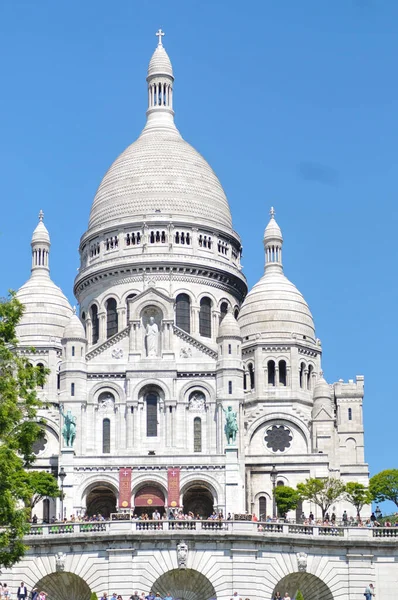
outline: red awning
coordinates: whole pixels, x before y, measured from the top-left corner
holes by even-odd
[[[162,507],[165,505],[165,501],[164,496],[160,489],[154,486],[145,486],[139,490],[135,496],[134,502],[134,506],[139,507]]]

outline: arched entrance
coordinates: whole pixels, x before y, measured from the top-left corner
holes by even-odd
[[[87,583],[80,577],[73,573],[67,572],[56,572],[48,575],[41,579],[35,586],[39,592],[42,590],[46,592],[51,600],[69,600],[73,599],[86,600],[90,600],[91,591]]]
[[[192,569],[175,569],[165,573],[156,580],[152,587],[153,593],[159,593],[162,598],[170,594],[176,600],[216,600],[216,594],[213,586],[209,580],[201,573]]]
[[[198,515],[202,518],[208,518],[213,513],[214,507],[214,499],[212,494],[208,488],[203,484],[199,483],[196,483],[187,489],[183,496],[183,509],[186,514],[192,512],[195,516]]]
[[[100,514],[106,519],[110,519],[110,514],[116,512],[116,505],[117,501],[115,492],[109,487],[104,484],[98,484],[87,494],[86,508],[86,512],[89,517]]]
[[[136,492],[134,500],[135,513],[138,515],[147,514],[150,518],[154,511],[158,510],[162,516],[165,509],[165,497],[161,489],[155,485],[145,485]]]
[[[305,599],[318,600],[333,600],[333,596],[327,585],[320,579],[314,575],[304,572],[296,572],[286,576],[275,586],[273,596],[279,591],[282,599],[286,591],[293,600],[294,600],[299,589]]]

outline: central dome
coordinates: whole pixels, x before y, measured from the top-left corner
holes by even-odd
[[[168,221],[172,219],[204,224],[232,230],[232,218],[226,195],[216,175],[208,163],[191,145],[184,141],[174,123],[173,98],[174,77],[171,62],[160,40],[159,44],[150,60],[147,77],[148,95],[147,123],[139,138],[124,151],[111,166],[100,184],[92,205],[89,222],[89,229],[100,229],[131,222],[141,222],[157,213]]]
[[[158,128],[144,133],[120,155],[107,172],[100,185],[93,202],[90,215],[89,228],[95,228],[125,221],[143,220],[145,215],[164,214],[167,218],[176,217],[192,221],[209,222],[232,229],[232,220],[228,202],[220,182],[211,167],[199,153],[189,144],[183,140],[176,130]]]

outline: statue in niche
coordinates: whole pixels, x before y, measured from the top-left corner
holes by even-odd
[[[304,552],[299,552],[298,554],[297,552],[298,571],[301,572],[306,572],[307,568],[308,555]]]
[[[190,395],[189,400],[189,410],[197,412],[201,412],[205,411],[206,407],[206,402],[205,395],[201,392],[194,392]]]
[[[71,409],[67,411],[66,415],[64,414],[63,409],[63,404],[60,407],[60,413],[62,417],[63,415],[64,420],[64,424],[62,430],[62,435],[64,439],[65,443],[67,447],[73,447],[74,442],[76,437],[76,417],[72,415]]]
[[[226,411],[222,405],[222,409],[226,417],[226,421],[225,425],[224,430],[227,440],[228,445],[232,445],[236,443],[236,437],[238,430],[237,416],[237,412],[234,412],[231,405]]]
[[[146,332],[145,336],[146,340],[146,349],[147,357],[154,357],[158,356],[159,336],[159,329],[154,317],[150,315],[148,323],[146,327]]]
[[[64,552],[59,552],[55,554],[56,570],[58,572],[63,572],[65,569],[65,565],[67,556]]]

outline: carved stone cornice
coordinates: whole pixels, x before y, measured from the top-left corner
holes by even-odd
[[[217,352],[208,346],[201,342],[196,339],[188,333],[178,327],[174,324],[173,329],[176,336],[198,349],[205,354],[209,356],[214,359],[217,359]]]
[[[129,326],[128,326],[109,338],[104,342],[100,343],[86,354],[86,360],[88,361],[92,359],[102,353],[107,349],[122,340],[123,338],[128,337],[129,333]]]

